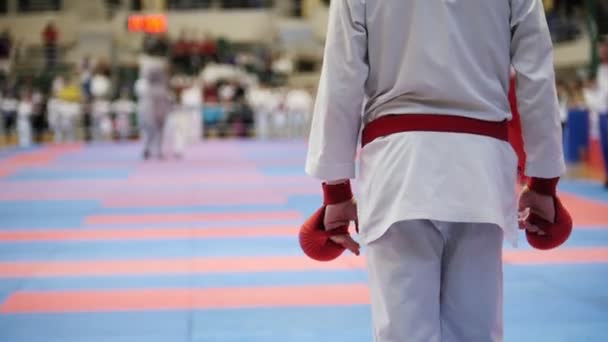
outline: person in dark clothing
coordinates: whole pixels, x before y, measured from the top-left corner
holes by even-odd
[[[4,30],[0,35],[0,74],[4,74],[4,76],[8,75],[10,70],[9,66],[10,62],[11,53],[13,48],[13,43],[11,35],[8,30]]]
[[[47,69],[50,70],[54,69],[57,61],[57,47],[59,36],[59,32],[54,23],[51,20],[46,26],[42,33],[42,38],[45,50],[46,61]]]

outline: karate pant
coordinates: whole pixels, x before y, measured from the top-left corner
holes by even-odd
[[[162,158],[163,156],[163,139],[165,123],[163,119],[160,118],[156,120],[151,120],[143,126],[144,134],[144,153],[148,155],[148,156]]]
[[[380,238],[367,246],[367,255],[375,342],[489,342],[502,341],[502,255],[503,232],[498,226],[489,224],[451,223],[425,220],[415,220],[396,223]]]

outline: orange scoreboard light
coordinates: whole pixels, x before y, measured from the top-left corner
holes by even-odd
[[[133,15],[129,16],[128,21],[128,30],[131,32],[142,32],[154,34],[165,33],[167,30],[167,20],[165,15],[161,14],[155,14],[153,15]]]

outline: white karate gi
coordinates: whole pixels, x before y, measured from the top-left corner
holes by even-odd
[[[55,97],[51,97],[47,103],[47,119],[50,127],[54,135],[54,141],[58,143],[63,141],[63,136],[61,128],[61,114],[62,102],[59,98]]]
[[[171,104],[170,93],[168,87],[168,78],[166,72],[166,62],[164,59],[148,57],[143,57],[140,61],[140,75],[141,79],[135,85],[138,96],[138,101],[139,121],[144,134],[144,158],[153,157],[163,158],[163,138],[165,127],[166,119],[171,108]]]
[[[17,130],[19,142],[19,147],[29,147],[32,143],[32,128],[31,117],[33,113],[33,103],[29,100],[22,100],[19,104],[18,108],[17,123]]]
[[[510,65],[517,71],[517,91],[527,155],[526,175],[546,178],[559,177],[565,170],[561,141],[561,129],[553,68],[552,47],[541,0],[479,1],[457,0],[334,0],[331,4],[324,62],[312,125],[306,169],[309,174],[324,180],[355,178],[355,158],[360,130],[365,124],[383,115],[416,113],[455,115],[490,121],[510,119],[508,93]],[[458,133],[408,132],[377,139],[362,150],[357,181],[359,186],[358,213],[362,242],[367,245],[375,339],[382,342],[421,341],[500,341],[502,337],[502,307],[500,245],[503,233],[510,242],[516,242],[516,157],[509,143],[488,137]]]
[[[63,142],[75,142],[77,139],[77,124],[81,118],[82,114],[82,108],[79,102],[74,102],[60,101],[59,112],[60,113],[59,120],[59,125]]]
[[[120,98],[112,103],[113,112],[116,114],[115,121],[116,129],[119,136],[121,140],[127,140],[131,133],[131,116],[136,110],[136,105],[134,101],[128,98]]]
[[[202,88],[196,84],[184,89],[181,98],[182,109],[186,110],[187,117],[186,121],[188,121],[186,132],[186,141],[193,142],[198,142],[202,138],[203,132],[203,123],[202,116],[203,104],[204,102]]]
[[[293,89],[287,93],[285,102],[286,104],[288,116],[289,134],[291,138],[301,138],[307,130],[311,115],[312,107],[312,97],[306,90],[298,89]]]
[[[268,139],[270,135],[270,112],[269,103],[272,96],[270,90],[264,88],[254,87],[248,90],[246,98],[248,103],[254,111],[254,121],[256,138],[264,140]]]
[[[112,137],[112,132],[113,130],[111,116],[112,106],[111,102],[103,98],[100,98],[93,101],[92,108],[92,116],[93,120],[92,129],[92,136],[94,141],[110,140]]]

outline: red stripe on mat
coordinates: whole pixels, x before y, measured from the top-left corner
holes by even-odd
[[[597,247],[593,248],[565,248],[547,251],[528,250],[518,251],[509,250],[503,253],[503,259],[505,263],[510,264],[562,264],[585,263],[608,263],[608,247]]]
[[[0,262],[0,278],[60,277],[65,276],[94,276],[175,274],[258,272],[332,270],[357,269],[364,267],[365,259],[345,256],[331,263],[322,263],[311,260],[303,256],[287,256],[283,257],[246,257],[224,258],[176,259],[146,260],[90,261],[57,261],[25,262]]]
[[[311,306],[361,305],[369,303],[369,292],[367,286],[360,284],[350,284],[348,285],[309,286],[285,287],[208,289],[181,289],[151,290],[145,289],[110,291],[73,291],[51,292],[17,292],[11,295],[0,308],[0,313],[8,314],[13,313],[51,313],[129,311],[208,309],[248,308],[265,307]]]
[[[1,160],[0,161],[0,178],[7,176],[24,168],[36,166],[47,165],[52,161],[66,154],[80,150],[82,146],[78,144],[67,144],[65,145],[53,145],[41,148],[41,149],[23,153]]]
[[[285,202],[288,196],[295,195],[319,195],[320,191],[317,186],[295,185],[275,185],[271,187],[266,185],[253,186],[237,190],[215,189],[207,189],[193,192],[192,185],[176,188],[174,184],[157,185],[152,189],[143,185],[135,186],[131,183],[120,180],[110,180],[101,179],[93,181],[96,187],[83,192],[81,188],[90,186],[91,182],[78,182],[69,180],[37,181],[21,181],[17,184],[6,183],[2,185],[2,192],[0,192],[0,201],[33,200],[103,200],[104,207],[141,207],[147,205],[179,206],[185,203],[200,203],[206,205],[239,204],[252,204]],[[114,195],[118,191],[128,192],[123,195]],[[159,192],[163,193],[163,197],[158,197]]]
[[[7,231],[0,231],[0,242],[29,242],[52,241],[87,241],[110,240],[154,240],[177,239],[208,238],[232,238],[255,237],[280,236],[293,236],[297,235],[298,229],[293,226],[272,226],[268,227],[226,228],[169,228],[147,229],[92,229],[84,230],[80,229],[68,230],[35,230],[25,231],[21,230]]]
[[[570,212],[572,214],[575,226],[606,226],[608,223],[608,204],[596,201],[590,200],[577,196],[564,193],[560,193],[560,197],[562,200],[564,205]]]
[[[183,259],[141,260],[95,261],[33,262],[0,262],[0,278],[60,277],[73,276],[104,276],[170,274],[225,273],[314,271],[360,269],[365,267],[365,258],[351,256],[346,254],[333,262],[323,263],[313,261],[303,256],[262,257],[218,258]],[[608,248],[572,248],[545,252],[528,250],[522,251],[505,251],[503,258],[506,264],[532,265],[548,264],[608,263]]]
[[[257,193],[251,190],[249,193],[236,193],[228,192],[218,193],[215,197],[205,193],[170,194],[161,196],[147,196],[144,194],[139,194],[123,196],[112,196],[104,199],[102,203],[103,207],[110,208],[127,208],[165,206],[175,207],[180,206],[215,205],[241,205],[256,204],[260,205],[269,204],[287,204],[289,196],[275,193],[261,193],[258,189]]]
[[[302,220],[302,215],[296,211],[282,211],[280,212],[266,212],[244,213],[216,213],[194,214],[162,214],[122,215],[94,215],[86,218],[86,224],[128,224],[151,223],[168,223],[191,222],[206,222],[229,221],[247,221],[270,220]]]
[[[245,173],[238,176],[228,174],[224,175],[202,176],[187,176],[174,178],[163,176],[151,177],[153,176],[140,177],[136,175],[131,175],[128,181],[133,185],[149,185],[153,186],[162,185],[172,185],[195,184],[224,184],[228,185],[237,184],[241,184],[262,183],[267,181],[266,177],[262,175],[249,174]]]

